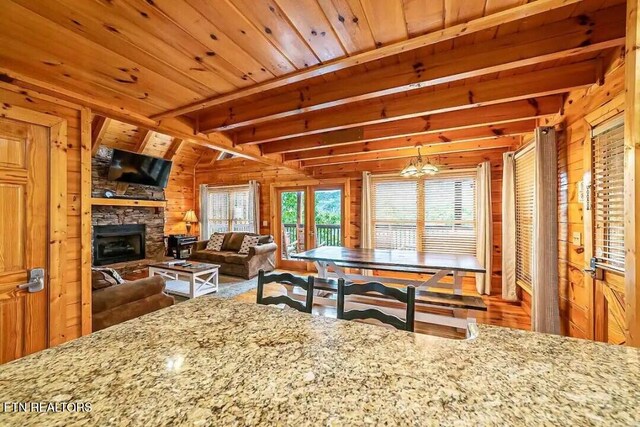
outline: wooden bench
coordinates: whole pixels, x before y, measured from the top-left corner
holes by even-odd
[[[482,311],[487,311],[487,307],[482,298],[474,296],[459,295],[422,290],[416,289],[416,306],[422,305],[437,306],[446,308],[459,309]],[[327,292],[337,293],[337,279],[324,279],[316,277],[314,280],[314,289]],[[376,298],[385,299],[389,299],[382,295],[376,295]]]

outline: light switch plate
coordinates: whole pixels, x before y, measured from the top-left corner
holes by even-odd
[[[264,220],[263,222],[262,220],[262,225],[263,227],[267,227],[268,225],[268,221]]]
[[[582,233],[580,232],[573,232],[572,239],[572,244],[575,246],[581,246],[582,244]]]

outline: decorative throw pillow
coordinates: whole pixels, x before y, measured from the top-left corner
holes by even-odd
[[[221,250],[225,235],[219,233],[215,233],[210,236],[210,239],[208,243],[207,242],[206,250],[216,251],[220,251]]]
[[[239,251],[240,254],[248,254],[251,247],[255,247],[258,243],[259,239],[259,236],[255,236],[245,235],[243,239],[241,247]]]

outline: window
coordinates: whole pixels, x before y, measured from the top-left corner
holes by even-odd
[[[430,252],[465,254],[476,255],[476,178],[474,170],[473,175],[465,176],[443,177],[435,179],[427,178],[424,182],[425,225],[423,237],[423,251]]]
[[[535,194],[534,196],[535,173],[535,151],[532,143],[526,148],[515,155],[515,194],[516,216],[516,283],[523,288],[531,292],[532,284],[533,231],[534,212]]]
[[[373,216],[373,240],[375,248],[388,249],[416,250],[418,209],[418,181],[399,178],[392,180],[373,180],[373,194],[374,206],[372,210]]]
[[[240,186],[236,187],[207,187],[207,233],[235,231],[246,232],[253,232],[255,228],[252,203],[249,186]]]
[[[592,183],[594,206],[593,216],[595,255],[597,262],[601,267],[621,272],[624,271],[625,258],[624,239],[624,221],[623,217],[624,201],[624,125],[623,118],[619,117],[598,127],[593,130],[592,152],[593,158]]]
[[[374,248],[391,249],[416,250],[427,252],[476,254],[476,178],[475,171],[457,171],[453,173],[442,173],[438,175],[412,179],[393,177],[372,177],[372,202],[373,242]]]

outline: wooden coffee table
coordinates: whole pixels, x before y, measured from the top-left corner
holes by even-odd
[[[173,264],[170,262],[157,263],[149,266],[149,277],[156,275],[163,277],[166,282],[166,292],[190,298],[194,298],[218,291],[218,273],[219,265],[188,261],[189,267]]]

